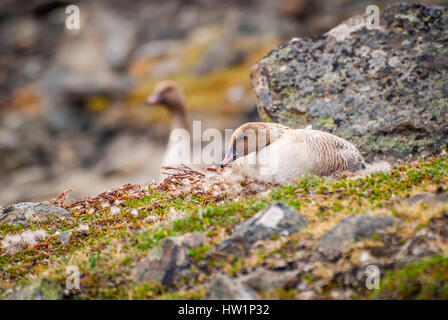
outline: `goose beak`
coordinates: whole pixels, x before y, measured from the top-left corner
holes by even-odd
[[[233,162],[237,158],[238,154],[232,149],[234,148],[230,148],[227,153],[224,159],[223,160],[220,165],[221,167],[222,168]]]
[[[150,105],[157,104],[161,103],[162,99],[162,95],[159,93],[154,93],[154,94],[150,96],[147,100],[147,104]]]

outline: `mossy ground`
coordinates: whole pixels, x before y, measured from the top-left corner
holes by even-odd
[[[423,204],[410,206],[402,200],[417,193],[446,190],[448,179],[448,159],[444,157],[434,157],[401,165],[386,173],[379,173],[356,179],[333,180],[312,176],[304,177],[289,185],[274,187],[266,192],[233,199],[226,199],[207,194],[178,198],[172,198],[152,187],[139,198],[131,198],[124,193],[115,203],[105,204],[97,203],[91,210],[83,211],[72,210],[70,219],[63,221],[55,220],[44,223],[35,223],[28,226],[0,226],[0,238],[27,230],[45,229],[51,236],[44,242],[13,254],[5,254],[4,250],[0,251],[0,268],[1,272],[0,297],[6,294],[8,288],[27,283],[36,278],[48,278],[65,286],[68,266],[76,265],[81,273],[80,290],[74,290],[68,298],[77,299],[200,299],[204,297],[207,282],[219,271],[235,276],[245,273],[259,266],[277,269],[279,261],[294,261],[303,242],[310,243],[310,249],[320,237],[344,217],[355,214],[392,215],[401,218],[401,224],[395,231],[404,240],[426,225],[433,218],[448,214],[447,203],[437,207]],[[266,241],[246,258],[235,259],[231,262],[215,261],[208,263],[209,273],[202,272],[200,266],[207,251],[232,233],[235,226],[277,200],[295,207],[307,220],[308,226],[304,231],[285,238]],[[158,283],[132,283],[130,275],[135,264],[165,237],[205,231],[209,242],[197,250],[189,250],[194,262],[191,269],[192,275],[175,289],[165,288]],[[392,270],[384,276],[382,291],[374,293],[362,291],[354,293],[353,297],[364,298],[390,297],[397,298],[447,298],[446,266],[447,262],[446,251],[441,250],[441,255],[398,270]],[[311,285],[319,281],[328,281],[328,289],[338,285],[332,281],[334,273],[346,270],[359,261],[360,251],[367,247],[388,246],[379,236],[355,244],[340,263],[331,266],[324,263],[314,265],[313,272],[303,276]],[[299,291],[292,288],[260,293],[262,297],[273,299],[299,299]],[[82,225],[89,226],[88,230],[82,229],[73,233],[70,243],[64,246],[58,239],[55,232],[75,229]]]
[[[372,296],[391,299],[401,298],[406,299],[440,299],[444,300],[448,299],[448,255],[443,256],[438,255],[406,266],[403,269],[390,271],[385,275],[381,288]]]

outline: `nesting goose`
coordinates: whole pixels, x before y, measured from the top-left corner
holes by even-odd
[[[271,123],[254,122],[242,125],[232,135],[227,153],[221,164],[222,168],[232,163],[231,172],[236,175],[247,176],[263,181],[278,183],[285,183],[290,182],[296,178],[307,173],[316,175],[325,176],[342,171],[355,172],[366,168],[366,164],[359,150],[349,142],[332,134],[317,130],[309,129],[293,129],[279,124]]]

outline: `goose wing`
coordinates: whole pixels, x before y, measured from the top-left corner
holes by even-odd
[[[309,151],[309,160],[313,162],[311,164],[312,168],[311,173],[321,175],[327,175],[339,171],[357,171],[365,167],[365,162],[360,152],[354,145],[347,141],[334,135],[318,130],[306,130],[306,141]]]

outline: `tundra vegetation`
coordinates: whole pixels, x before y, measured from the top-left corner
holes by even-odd
[[[0,224],[0,239],[28,231],[44,230],[47,234],[45,240],[9,253],[4,245],[0,250],[0,266],[1,274],[0,295],[5,298],[18,288],[23,287],[39,278],[44,278],[65,287],[68,267],[74,265],[80,269],[80,289],[65,290],[64,299],[200,299],[205,297],[210,283],[217,274],[224,273],[233,278],[248,274],[258,268],[284,272],[293,270],[297,274],[293,281],[267,292],[257,292],[261,298],[278,299],[297,299],[305,289],[318,287],[317,298],[332,298],[334,289],[350,290],[347,298],[360,299],[395,298],[448,299],[448,286],[446,270],[448,262],[448,248],[446,227],[437,231],[437,252],[409,263],[397,263],[397,253],[415,234],[441,219],[446,222],[448,215],[448,203],[443,201],[437,205],[422,201],[408,201],[421,194],[445,195],[448,178],[448,161],[446,156],[434,156],[398,165],[389,172],[382,172],[359,178],[348,176],[332,179],[313,176],[305,176],[288,185],[276,186],[264,186],[266,190],[261,192],[249,191],[233,196],[199,188],[189,193],[177,191],[176,178],[158,185],[149,185],[145,188],[135,185],[129,185],[71,205],[64,205],[61,198],[55,203],[70,210],[70,217],[65,219],[50,218],[45,222],[31,222],[25,225]],[[235,257],[228,262],[204,258],[213,247],[231,235],[236,226],[271,204],[281,202],[295,208],[305,218],[307,225],[302,231],[262,241],[252,248],[247,257]],[[136,282],[132,280],[132,271],[141,259],[167,237],[182,235],[203,232],[207,240],[200,246],[187,252],[191,259],[188,277],[184,277],[173,286],[166,286],[158,282]],[[399,224],[386,232],[355,242],[337,261],[314,260],[311,270],[298,267],[315,249],[317,241],[342,219],[353,215],[394,216],[400,220]],[[364,278],[354,283],[343,283],[341,275],[350,275],[362,266],[361,257],[366,250],[372,257],[370,264],[381,264],[381,284],[379,289],[367,290]],[[60,234],[72,230],[69,241],[62,243]]]

